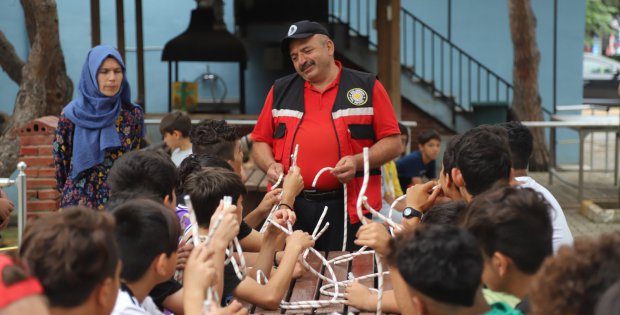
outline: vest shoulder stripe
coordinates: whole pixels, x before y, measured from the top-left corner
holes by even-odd
[[[355,116],[370,116],[374,115],[374,111],[372,107],[366,107],[362,108],[352,108],[342,109],[332,113],[332,117],[334,120],[342,117]]]
[[[303,115],[304,114],[300,111],[288,109],[272,109],[272,115],[274,118],[277,117],[294,117],[300,119]]]

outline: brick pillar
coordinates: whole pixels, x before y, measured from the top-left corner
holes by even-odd
[[[58,122],[58,117],[54,116],[46,116],[31,121],[15,129],[21,142],[19,161],[24,161],[27,165],[26,173],[27,175],[27,204],[29,216],[36,216],[44,212],[55,211],[59,208],[60,195],[56,187],[55,169],[53,163],[53,154],[52,154],[53,142]]]

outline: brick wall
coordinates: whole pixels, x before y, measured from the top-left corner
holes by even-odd
[[[433,117],[424,112],[409,102],[404,98],[402,98],[402,104],[401,114],[402,120],[417,121],[417,127],[413,128],[412,134],[410,134],[411,148],[412,151],[417,150],[418,146],[417,142],[417,138],[421,132],[430,129],[434,129],[442,136],[449,136],[457,134],[454,131],[448,128]]]
[[[21,143],[19,157],[19,161],[24,161],[27,165],[26,173],[27,175],[27,204],[29,216],[36,216],[43,213],[51,211],[56,211],[59,207],[59,193],[56,188],[55,169],[53,163],[52,146],[58,122],[58,117],[54,116],[47,116],[36,119],[16,128],[16,131]]]

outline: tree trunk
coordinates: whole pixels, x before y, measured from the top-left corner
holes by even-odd
[[[11,174],[15,168],[19,151],[19,141],[13,129],[33,119],[50,114],[58,115],[61,109],[68,101],[72,94],[72,84],[66,73],[63,54],[60,45],[57,12],[55,0],[21,0],[24,8],[28,32],[31,37],[32,46],[27,62],[21,69],[21,76],[20,87],[17,95],[12,117],[0,138],[0,176],[5,177]]]
[[[536,40],[536,20],[532,9],[530,0],[509,0],[509,13],[511,34],[514,50],[513,87],[514,88],[512,105],[513,111],[518,120],[533,121],[542,121],[541,100],[539,95],[538,80],[538,66],[541,59]],[[530,159],[530,170],[537,171],[547,171],[549,156],[546,146],[543,130],[539,128],[531,128],[534,139],[533,153]]]

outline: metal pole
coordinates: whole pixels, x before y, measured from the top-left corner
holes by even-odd
[[[557,106],[557,101],[556,97],[557,91],[557,27],[558,5],[558,1],[554,0],[554,13],[553,36],[553,91],[553,95],[552,99],[553,105],[553,113],[556,114]]]
[[[451,43],[451,21],[452,1],[450,0],[448,0],[448,9],[447,20],[448,18],[447,25],[447,38]]]
[[[26,222],[27,218],[27,202],[26,195],[27,191],[26,186],[26,173],[24,172],[27,166],[25,162],[19,162],[17,166],[19,171],[16,181],[17,185],[18,195],[18,246],[21,246]]]
[[[126,64],[125,48],[125,44],[124,13],[124,4],[123,0],[116,0],[116,22],[117,44],[117,48],[121,56]]]
[[[136,25],[136,45],[137,49],[136,56],[137,54],[138,89],[138,101],[144,110],[146,105],[145,96],[145,82],[144,75],[145,77],[144,62],[144,52],[143,29],[142,0],[136,0],[135,3]]]
[[[99,45],[101,43],[100,20],[100,5],[99,0],[91,0],[90,3],[91,30],[91,43],[92,47]]]

